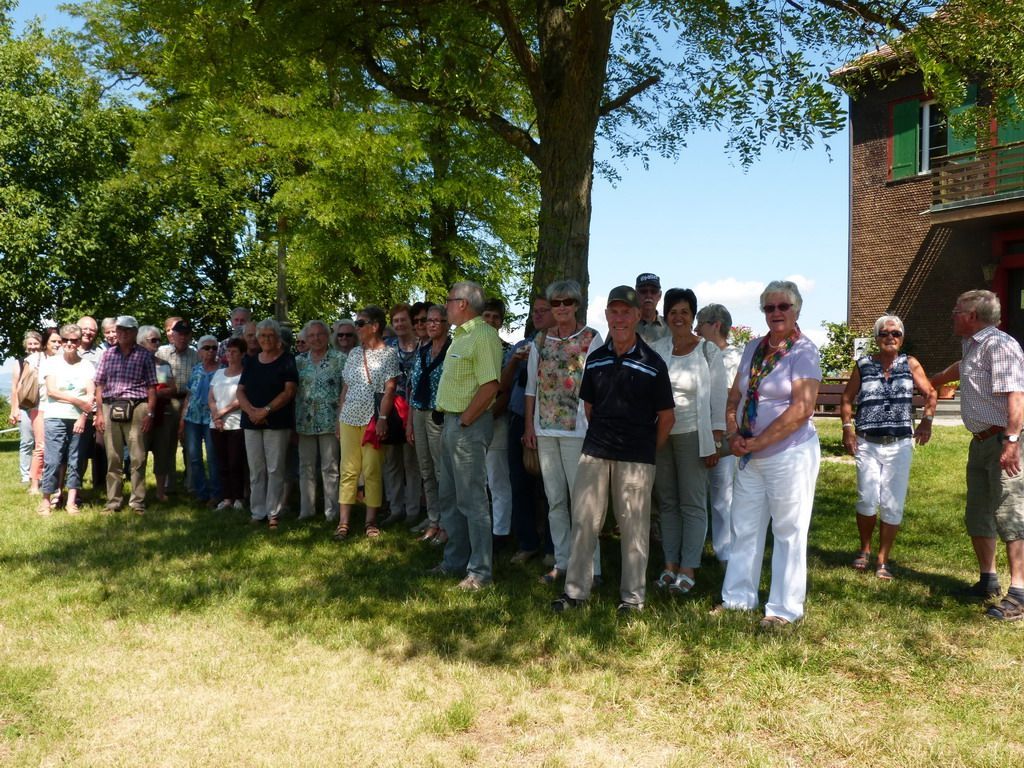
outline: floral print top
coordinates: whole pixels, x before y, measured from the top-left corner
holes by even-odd
[[[339,417],[342,423],[352,426],[364,426],[369,423],[374,411],[374,393],[383,393],[387,381],[400,375],[398,357],[394,348],[386,346],[379,349],[368,350],[360,346],[350,351],[343,373],[344,382],[347,386],[347,393]],[[367,363],[364,367],[364,354]],[[369,370],[369,382],[367,376]]]
[[[590,350],[602,345],[601,335],[594,329],[586,326],[564,339],[549,332],[544,335],[542,343],[538,344],[541,338],[539,334],[530,351],[526,397],[535,397],[534,424],[537,435],[553,437],[585,437],[587,424],[579,393],[586,360]]]
[[[311,352],[307,351],[296,356],[296,365],[299,379],[296,400],[296,430],[298,434],[310,435],[334,433],[338,414],[338,404],[343,383],[343,374],[347,355],[339,350],[329,347],[318,363],[313,361]]]
[[[208,400],[209,390],[211,381],[218,368],[207,372],[201,363],[196,363],[192,369],[188,381],[187,389],[189,396],[187,409],[184,417],[186,422],[205,425],[210,423],[210,414]]]

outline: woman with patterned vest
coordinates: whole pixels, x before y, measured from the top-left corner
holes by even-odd
[[[936,394],[920,364],[914,357],[901,353],[904,337],[904,326],[899,317],[886,315],[876,321],[873,331],[880,350],[876,354],[863,356],[857,360],[842,398],[841,407],[844,446],[855,458],[857,469],[857,522],[860,538],[860,550],[852,564],[854,569],[864,571],[868,568],[877,510],[880,521],[878,558],[875,573],[878,578],[890,581],[893,577],[888,558],[902,520],[905,497],[907,492],[914,440],[923,445],[929,441],[936,402]],[[912,401],[915,386],[926,396],[927,402],[920,425],[914,430]],[[858,406],[855,419],[851,416],[854,402]]]
[[[588,352],[602,345],[602,338],[596,330],[578,322],[577,312],[582,302],[581,286],[574,280],[560,280],[548,285],[545,294],[551,306],[554,323],[546,332],[539,333],[530,348],[525,403],[524,445],[538,450],[542,478],[549,507],[549,525],[555,556],[554,568],[540,577],[542,583],[552,584],[565,575],[569,561],[571,540],[571,493],[588,424],[583,403],[578,396]],[[599,579],[601,570],[598,546],[594,554],[594,575]]]

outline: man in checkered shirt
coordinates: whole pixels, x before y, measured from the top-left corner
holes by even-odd
[[[1010,587],[1001,601],[987,608],[986,615],[997,620],[1012,621],[1024,618],[1024,476],[1021,465],[1020,437],[1024,420],[1024,354],[1017,340],[996,328],[1000,318],[1000,302],[992,291],[972,290],[960,295],[953,311],[954,332],[962,338],[962,359],[933,378],[933,384],[941,384],[960,378],[961,413],[964,424],[974,435],[968,450],[966,524],[979,563],[980,579],[967,591],[970,595],[983,598],[997,598],[1002,594],[996,568],[996,536],[1005,541],[1010,571]]]

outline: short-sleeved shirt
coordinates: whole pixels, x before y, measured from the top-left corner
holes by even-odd
[[[655,317],[654,321],[648,322],[641,320],[636,328],[637,332],[645,342],[649,345],[660,339],[670,335],[670,330],[665,322],[659,317]]]
[[[242,374],[230,375],[223,368],[216,371],[210,383],[210,389],[213,394],[215,404],[218,410],[225,408],[237,399],[237,387]],[[241,428],[241,411],[237,409],[227,414],[224,418],[223,423],[224,430],[237,430]],[[213,422],[211,413],[211,427]]]
[[[586,359],[591,349],[599,348],[602,344],[601,334],[589,326],[585,326],[562,339],[550,331],[544,334],[542,344],[539,336],[531,348],[527,365],[528,377],[525,395],[535,398],[534,411],[534,426],[538,437],[584,437],[587,430],[587,421],[579,392]]]
[[[658,412],[674,410],[674,403],[671,385],[665,361],[637,335],[634,345],[623,356],[616,355],[612,340],[592,351],[587,359],[580,390],[580,399],[591,405],[590,421],[583,446],[583,453],[598,458],[620,461],[654,464],[656,453]]]
[[[66,361],[63,354],[59,354],[46,359],[40,367],[39,378],[45,383],[48,377],[57,390],[80,399],[86,399],[87,389],[95,374],[95,367],[90,361],[82,360],[72,365]],[[61,419],[77,419],[82,412],[71,403],[50,398],[48,392],[48,388],[44,385],[40,408],[44,418]]]
[[[966,427],[974,433],[983,431],[990,426],[1007,426],[1008,406],[1007,393],[1024,391],[1024,355],[1018,342],[1012,337],[993,326],[987,326],[962,342],[963,353],[960,368],[961,417]]]
[[[173,382],[167,382],[174,385],[177,392],[176,397],[184,397],[189,386],[190,379],[195,366],[199,362],[198,353],[194,348],[188,347],[179,353],[173,345],[169,344],[160,347],[156,353],[156,357],[167,362],[170,366]]]
[[[497,332],[480,317],[476,316],[457,327],[454,332],[452,343],[446,356],[442,376],[438,386],[436,401],[437,409],[449,413],[460,413],[466,409],[481,386],[500,379],[501,372],[502,348]]]
[[[187,422],[206,425],[210,423],[210,414],[208,400],[211,380],[219,368],[208,372],[201,363],[197,363],[192,370],[187,385],[189,395],[188,406],[184,417]]]
[[[396,396],[401,396],[408,399],[411,395],[409,383],[420,345],[417,341],[412,349],[404,350],[398,337],[390,337],[385,340],[386,345],[394,349],[398,358],[400,373],[396,383]]]
[[[347,387],[344,403],[338,418],[342,423],[352,426],[366,426],[373,415],[375,406],[375,394],[383,394],[388,381],[397,377],[400,373],[397,355],[394,348],[385,345],[381,348],[369,350],[361,346],[354,348],[349,354],[344,371],[344,382]]]
[[[790,350],[761,382],[759,389],[758,407],[753,432],[754,437],[759,435],[790,406],[792,399],[792,385],[795,380],[810,379],[820,381],[822,377],[818,349],[806,335],[801,335]],[[801,444],[816,435],[811,416],[807,421],[786,438],[752,454],[752,458],[763,458],[775,455],[790,447]],[[747,342],[738,370],[737,381],[741,397],[737,415],[743,414],[750,377],[751,362],[757,347],[762,341],[763,337]]]
[[[259,408],[267,406],[285,389],[285,385],[290,382],[297,384],[298,376],[294,358],[289,352],[283,352],[274,360],[268,363],[261,362],[258,355],[251,358],[241,375],[239,385],[244,386],[246,397],[252,406]],[[290,429],[294,427],[295,408],[294,398],[283,407],[270,413],[266,420],[260,424],[253,425],[247,414],[243,412],[241,419],[243,429]]]
[[[148,388],[157,386],[156,366],[153,354],[136,344],[128,355],[124,355],[117,344],[105,351],[96,370],[94,382],[101,387],[104,402],[120,399],[142,400],[147,398]]]
[[[312,360],[312,353],[308,351],[295,356],[299,379],[299,384],[296,399],[296,431],[300,434],[310,435],[334,433],[338,416],[338,404],[343,383],[343,374],[347,355],[330,346],[318,363]]]

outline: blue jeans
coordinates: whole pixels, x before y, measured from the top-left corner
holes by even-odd
[[[29,410],[21,409],[19,423],[19,434],[20,438],[19,449],[19,465],[21,482],[25,483],[29,482],[32,457],[34,446],[34,438]]]
[[[69,489],[81,489],[81,479],[78,468],[78,455],[82,435],[72,431],[76,420],[45,418],[44,423],[44,468],[41,485],[42,494],[49,495],[59,490],[60,465],[67,464],[66,484]]]
[[[471,426],[461,427],[459,423],[460,414],[446,413],[444,421],[441,450],[441,469],[439,475],[438,502],[441,526],[449,536],[444,552],[444,568],[452,573],[464,571],[484,583],[492,581],[492,526],[486,484],[485,455],[493,436],[493,420],[489,411],[485,411]]]
[[[190,490],[198,499],[205,501],[222,497],[216,455],[213,444],[212,431],[208,422],[203,424],[185,421],[185,452],[188,459],[189,469]],[[204,444],[206,453],[206,466],[203,461],[203,448]]]

